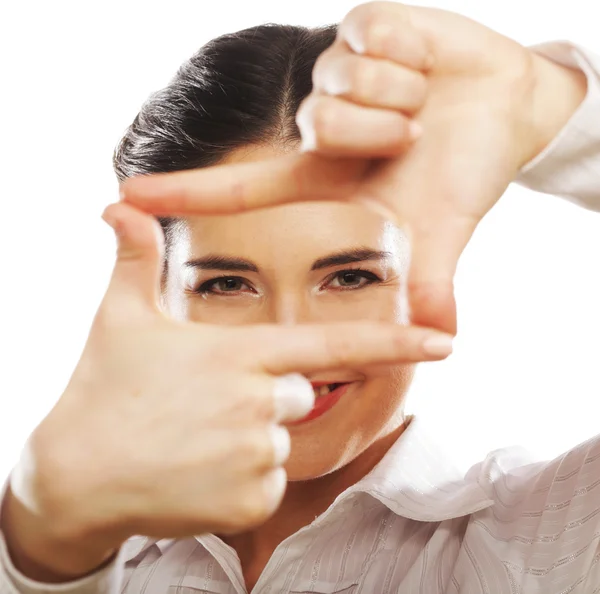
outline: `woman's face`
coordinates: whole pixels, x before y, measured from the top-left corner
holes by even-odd
[[[170,256],[166,292],[166,306],[173,317],[215,324],[237,325],[263,323],[293,324],[369,320],[407,324],[407,313],[403,293],[408,265],[408,243],[399,229],[379,216],[359,206],[329,202],[311,202],[287,205],[235,215],[189,218],[185,229],[176,239]],[[327,474],[354,460],[378,439],[390,433],[403,422],[402,404],[415,366],[407,364],[389,368],[359,368],[316,373],[307,377],[319,392],[312,418],[288,426],[292,439],[292,451],[286,468],[290,480],[303,480]],[[238,150],[227,157],[226,163],[255,161],[283,154],[284,150],[261,146]]]

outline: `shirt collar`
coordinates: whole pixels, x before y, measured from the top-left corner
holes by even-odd
[[[436,522],[469,515],[493,505],[493,500],[489,499],[474,474],[464,475],[448,459],[427,432],[423,422],[415,417],[410,415],[407,427],[381,460],[366,476],[339,495],[327,511],[314,521],[313,526],[329,521],[347,509],[346,503],[362,494],[375,498],[394,513],[405,518],[425,522]],[[123,547],[122,554],[125,561],[131,560],[154,544],[163,553],[173,539],[158,540],[140,536],[130,539]]]
[[[122,546],[119,555],[124,563],[132,560],[139,555],[146,552],[151,546],[156,545],[162,554],[164,552],[165,548],[173,539],[163,539],[158,541],[154,538],[143,536],[134,536],[127,540]]]
[[[362,492],[378,500],[396,514],[410,519],[425,522],[445,520],[469,515],[494,504],[479,484],[475,474],[464,475],[448,459],[427,432],[422,421],[413,416],[407,418],[408,426],[372,471],[338,497],[338,501]]]

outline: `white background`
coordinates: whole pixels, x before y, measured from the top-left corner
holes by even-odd
[[[8,473],[27,435],[60,396],[76,364],[113,264],[114,242],[111,231],[99,218],[104,206],[118,198],[111,166],[112,149],[146,97],[167,83],[180,64],[213,36],[264,22],[316,25],[339,21],[356,0],[301,1],[173,0],[166,2],[13,2],[0,9],[1,103],[2,122],[0,156],[2,171],[0,246],[0,476]],[[464,255],[457,278],[460,330],[454,354],[447,362],[422,366],[410,396],[409,410],[427,418],[432,431],[462,467],[481,458],[488,450],[519,442],[541,457],[551,457],[600,432],[599,322],[600,318],[600,217],[561,200],[512,187],[479,229]],[[549,40],[570,39],[600,53],[594,3],[590,0],[564,2],[453,0],[431,0],[434,5],[466,14],[527,45]]]

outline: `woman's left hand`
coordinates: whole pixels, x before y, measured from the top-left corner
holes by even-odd
[[[409,233],[413,252],[408,284],[413,323],[456,333],[456,311],[452,283],[458,259],[480,220],[492,208],[523,165],[541,151],[565,124],[585,95],[586,85],[584,76],[545,60],[517,43],[465,17],[445,11],[386,2],[372,2],[353,9],[340,25],[336,42],[320,56],[313,72],[314,88],[296,115],[303,139],[303,152],[266,162],[218,166],[204,169],[134,178],[123,183],[122,195],[126,201],[155,214],[189,215],[226,213],[288,202],[317,199],[363,201],[391,217]],[[413,119],[417,116],[424,133],[415,141]]]

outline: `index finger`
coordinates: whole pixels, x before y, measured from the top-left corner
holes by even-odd
[[[284,327],[272,325],[250,330],[259,333],[253,337],[253,361],[263,370],[277,375],[295,372],[306,373],[368,365],[410,363],[443,359],[452,352],[452,336],[429,328],[369,322],[302,325]]]
[[[367,163],[356,159],[329,158],[317,155],[302,153],[258,161],[218,165],[190,170],[137,176],[126,180],[120,186],[120,199],[152,214],[174,216],[232,214],[254,209],[297,201],[320,200],[337,200],[350,193],[366,169]]]

